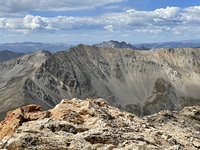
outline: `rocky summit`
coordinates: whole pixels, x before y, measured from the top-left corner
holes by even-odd
[[[124,41],[122,42],[120,42],[111,40],[109,41],[105,41],[101,43],[97,44],[95,44],[93,45],[97,47],[108,48],[126,48],[135,49],[137,48],[133,46],[133,45],[125,43]]]
[[[200,149],[200,106],[186,107],[180,111],[164,111],[148,116],[141,118],[139,118],[133,114],[123,111],[109,105],[108,102],[100,98],[96,99],[89,98],[85,100],[77,99],[67,100],[63,100],[52,109],[46,111],[42,111],[40,106],[31,104],[12,111],[8,112],[6,118],[0,123],[0,148],[7,150],[21,150],[25,149],[42,150],[67,150],[65,149],[74,150],[91,150],[95,149],[100,150],[178,150],[196,150]]]

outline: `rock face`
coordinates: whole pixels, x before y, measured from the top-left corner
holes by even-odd
[[[19,59],[15,59],[11,61],[0,63],[0,113],[4,113],[10,109],[14,109],[23,105],[31,103],[38,104],[44,109],[52,108],[61,101],[60,99],[68,98],[69,99],[76,98],[85,99],[89,97],[94,98],[101,97],[105,99],[112,105],[136,114],[142,116],[155,113],[161,110],[180,110],[185,106],[200,105],[200,49],[183,48],[179,49],[159,49],[147,51],[137,51],[130,49],[99,48],[94,46],[79,45],[64,52],[58,52],[52,55],[45,51],[23,56]]]
[[[56,105],[53,109],[46,111],[41,111],[39,106],[35,105],[31,105],[9,112],[5,120],[1,122],[0,131],[1,139],[0,148],[9,150],[18,149],[18,150],[25,149],[45,150],[52,149],[70,149],[68,150],[81,149],[85,150],[92,149],[108,149],[112,150],[133,149],[157,150],[162,149],[181,150],[185,149],[195,150],[200,148],[200,106],[190,107],[186,107],[179,112],[163,111],[153,115],[147,116],[143,118],[139,118],[132,114],[120,110],[111,106],[104,99],[98,98],[100,99],[92,99],[82,100],[78,99],[66,100],[62,100],[60,104]],[[11,124],[15,124],[14,130]],[[9,130],[9,132],[4,133]]]

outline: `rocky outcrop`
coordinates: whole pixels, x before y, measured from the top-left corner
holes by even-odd
[[[14,133],[15,130],[22,125],[22,123],[35,120],[41,119],[47,117],[48,117],[48,112],[44,111],[41,111],[41,107],[37,105],[31,104],[33,105],[28,105],[21,108],[15,109],[17,110],[9,111],[7,114],[6,118],[1,122],[0,127],[0,139],[1,141],[4,136],[8,136]]]
[[[143,118],[139,118],[132,114],[120,110],[111,106],[104,100],[100,98],[98,99],[90,99],[92,98],[84,100],[77,99],[67,100],[62,100],[60,104],[56,105],[53,109],[46,111],[40,111],[39,106],[33,105],[26,106],[8,113],[7,117],[1,123],[0,133],[1,137],[0,148],[9,150],[16,149],[36,149],[40,150],[55,149],[81,149],[85,150],[90,149],[108,149],[112,150],[133,149],[140,149],[151,150],[166,149],[177,150],[175,149],[186,150],[188,149],[193,150],[200,149],[200,135],[199,131],[200,127],[200,106],[190,107],[186,107],[179,112],[167,111],[163,111]],[[10,129],[9,134],[3,134],[6,129]],[[7,125],[16,123],[15,128]],[[14,115],[16,117],[10,117]],[[19,118],[25,118],[20,120]]]

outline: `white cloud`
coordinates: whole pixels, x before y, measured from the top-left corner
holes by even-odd
[[[124,34],[120,36],[127,38],[131,36],[128,34]]]
[[[7,29],[14,31],[20,32],[26,34],[33,32],[49,32],[61,30],[77,30],[81,29],[85,30],[89,29],[106,30],[111,32],[120,31],[127,31],[127,33],[130,31],[143,33],[156,34],[160,34],[166,32],[170,32],[174,34],[179,35],[183,32],[191,32],[194,28],[195,30],[199,27],[200,21],[199,17],[200,11],[200,6],[191,7],[182,9],[177,7],[170,7],[159,9],[152,11],[140,11],[132,9],[123,12],[113,13],[108,13],[97,16],[78,17],[66,16],[58,16],[51,18],[38,16],[28,15],[22,18],[0,18],[0,28]],[[115,2],[118,0],[111,0],[109,2]],[[102,0],[102,3],[107,1]],[[26,0],[22,1],[26,3]],[[186,28],[189,26],[191,28]],[[89,2],[89,0],[86,1]]]
[[[42,30],[43,29],[48,29],[47,27],[48,25],[46,21],[47,21],[44,17],[38,16],[27,15],[23,20],[23,23],[26,28],[29,29],[33,30],[36,29]]]
[[[199,25],[200,21],[200,16],[199,18],[200,10],[200,6],[196,6],[192,7],[189,7],[184,9],[184,12],[181,13],[183,14],[181,19],[186,23],[198,23]]]
[[[145,33],[158,34],[162,32],[162,30],[160,29],[137,29],[135,30],[136,32]]]
[[[109,31],[113,32],[114,28],[113,29],[113,25],[107,25],[103,27],[105,29]]]
[[[65,37],[81,37],[79,36],[84,37],[89,37],[91,35],[87,34],[64,34],[60,36]]]
[[[112,10],[113,9],[119,9],[121,7],[119,6],[114,5],[110,6],[104,7],[104,9]]]
[[[160,18],[167,19],[171,18],[175,19],[177,16],[179,12],[180,8],[176,7],[166,7],[168,8],[163,8],[157,9],[154,11],[155,15],[159,17]]]
[[[200,11],[200,6],[193,6],[195,7],[191,7],[185,8],[186,11],[192,13],[190,12],[195,13],[199,13]]]
[[[9,13],[13,13],[26,12],[30,10],[47,11],[62,11],[75,10],[92,9],[96,7],[105,5],[107,4],[121,2],[126,0],[83,0],[56,0],[58,1],[52,0],[1,0],[0,3],[0,12],[6,13],[5,12]]]

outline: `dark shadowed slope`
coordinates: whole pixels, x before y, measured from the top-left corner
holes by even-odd
[[[10,50],[2,50],[4,51],[0,51],[0,62],[6,61],[20,56],[24,55],[24,53],[9,51]]]

